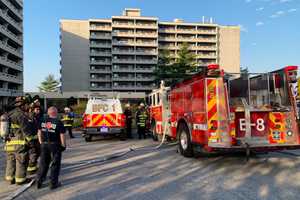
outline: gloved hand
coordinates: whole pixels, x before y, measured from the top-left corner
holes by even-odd
[[[62,152],[66,150],[66,146],[62,146],[61,144],[60,149],[61,153]]]

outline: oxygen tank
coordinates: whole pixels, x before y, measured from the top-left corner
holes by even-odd
[[[4,114],[0,116],[0,135],[2,138],[6,138],[9,134],[9,118],[7,114]]]

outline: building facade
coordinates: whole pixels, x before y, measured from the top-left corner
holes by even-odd
[[[61,20],[60,26],[61,52],[61,70],[62,92],[83,91],[103,91],[138,92],[146,92],[156,87],[154,83],[153,71],[157,65],[159,52],[165,49],[170,51],[172,58],[175,62],[180,46],[184,43],[190,44],[190,51],[196,54],[198,67],[205,67],[210,64],[219,64],[228,72],[238,73],[240,69],[240,28],[237,26],[222,26],[215,24],[211,20],[206,23],[204,19],[201,23],[188,23],[177,19],[172,22],[161,22],[157,17],[142,17],[139,9],[125,9],[122,16],[113,16],[109,19],[71,20]]]
[[[23,0],[0,0],[0,107],[7,104],[10,99],[23,94],[23,90]]]

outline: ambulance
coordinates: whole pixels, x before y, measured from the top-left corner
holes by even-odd
[[[86,142],[90,142],[93,136],[101,136],[116,135],[122,137],[125,133],[124,128],[125,130],[125,116],[122,109],[121,103],[119,99],[112,99],[92,97],[88,100],[85,112],[83,116],[83,134],[85,138]]]

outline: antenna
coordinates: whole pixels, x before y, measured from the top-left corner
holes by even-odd
[[[204,25],[205,21],[205,16],[203,16],[202,18],[202,22]]]
[[[211,16],[210,21],[210,23],[213,24],[213,18]]]

